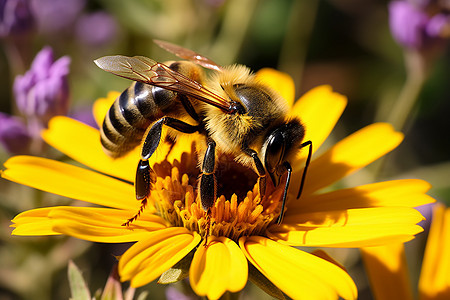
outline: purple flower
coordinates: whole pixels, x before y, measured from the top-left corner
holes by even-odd
[[[391,32],[393,36],[399,44],[408,47],[421,47],[424,35],[424,29],[428,20],[428,16],[422,11],[408,2],[404,1],[394,1],[389,4],[389,17]]]
[[[10,116],[6,114],[0,112],[0,143],[9,153],[14,154],[22,154],[27,153],[31,142],[31,138],[24,123],[18,118]]]
[[[22,153],[40,153],[43,149],[43,144],[40,135],[41,130],[46,127],[50,118],[56,115],[67,115],[69,94],[68,89],[67,77],[69,70],[70,59],[67,57],[63,57],[54,62],[53,53],[51,47],[45,47],[36,56],[29,71],[24,74],[16,77],[13,88],[16,100],[17,107],[23,116],[23,123],[20,119],[4,114],[0,114],[0,141],[8,151],[15,154]]]
[[[391,32],[395,40],[404,47],[420,49],[431,45],[435,42],[445,37],[444,30],[449,30],[450,22],[449,16],[444,7],[439,7],[435,1],[421,0],[413,0],[405,1],[394,1],[389,4],[389,19]],[[434,15],[429,15],[430,10],[434,12]],[[429,9],[429,5],[433,5],[434,9]]]
[[[169,287],[166,288],[166,298],[169,300],[190,300],[197,299],[197,297],[191,296],[186,295],[181,292],[174,287],[169,286]]]
[[[34,18],[32,14],[27,0],[0,0],[0,37],[5,37],[11,35],[20,35],[29,32],[34,26]]]
[[[95,120],[92,110],[92,105],[88,105],[90,106],[79,106],[72,110],[69,114],[70,117],[77,120],[90,126],[98,129],[98,126]]]
[[[424,9],[425,8],[432,2],[434,2],[437,0],[407,0],[408,2],[417,7],[420,8]]]
[[[31,0],[31,6],[38,22],[38,25],[41,31],[47,33],[57,33],[67,29],[74,24],[76,19],[83,9],[85,5],[86,0]]]
[[[116,21],[112,16],[105,12],[94,12],[96,13],[86,14],[80,17],[77,23],[76,30],[76,34],[79,40],[86,45],[94,47],[103,46],[108,44],[115,39],[118,32],[118,25]]]
[[[450,31],[450,16],[443,13],[441,13],[432,17],[429,21],[426,28],[426,32],[429,36],[434,37],[445,37],[446,32]]]
[[[434,207],[437,203],[432,203],[424,205],[423,205],[416,208],[424,217],[424,220],[419,223],[417,224],[422,227],[426,230],[430,228],[429,227],[431,223],[433,209]]]
[[[56,115],[66,115],[68,109],[69,95],[67,77],[69,70],[70,58],[66,56],[54,61],[52,48],[48,47],[44,47],[36,56],[29,71],[24,75],[16,77],[13,88],[16,99],[17,106],[20,112],[29,119],[34,118],[38,120],[45,126],[50,118]]]

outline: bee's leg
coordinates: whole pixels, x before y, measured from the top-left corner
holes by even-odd
[[[190,101],[187,97],[187,96],[179,94],[180,99],[183,106],[186,111],[195,121],[200,122],[200,118],[195,110],[195,109]]]
[[[194,126],[176,119],[168,117],[163,117],[154,123],[150,129],[146,134],[144,138],[144,141],[141,152],[141,158],[138,165],[136,173],[135,184],[136,199],[141,201],[141,206],[139,210],[135,215],[122,225],[127,226],[138,218],[140,214],[144,209],[147,203],[147,199],[150,195],[152,188],[156,181],[156,174],[150,166],[148,161],[159,145],[162,131],[162,126],[165,125],[184,133],[193,133],[199,130],[198,126]]]
[[[150,166],[148,160],[144,160],[141,158],[138,165],[137,172],[136,170],[135,185],[136,199],[141,201],[141,205],[137,213],[133,217],[129,218],[126,222],[121,225],[124,226],[128,226],[134,221],[138,218],[145,208],[147,204],[147,198],[149,195],[151,190],[151,186],[156,182],[156,174]]]
[[[212,139],[208,138],[207,142],[208,146],[204,156],[202,167],[202,173],[200,181],[200,197],[203,209],[207,211],[213,206],[216,199],[216,180],[214,172],[215,172],[215,151],[216,143]]]
[[[216,198],[217,187],[215,175],[215,151],[216,143],[210,138],[208,138],[207,141],[208,146],[204,156],[202,167],[202,173],[199,186],[200,192],[200,197],[203,209],[207,212],[206,221],[206,240],[210,233],[210,221],[211,207],[214,205]],[[208,243],[205,241],[205,245]]]
[[[264,167],[260,159],[259,158],[258,153],[254,150],[249,148],[245,148],[244,147],[243,152],[252,157],[255,167],[257,173],[259,177],[259,179],[258,177],[260,196],[262,200],[263,199],[265,195],[266,187],[266,172]]]

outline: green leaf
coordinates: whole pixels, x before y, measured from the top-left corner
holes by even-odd
[[[193,256],[193,251],[190,252],[190,253],[168,270],[161,275],[158,281],[159,284],[165,284],[174,283],[179,281],[189,276],[189,269]]]
[[[90,300],[91,298],[90,292],[84,280],[81,272],[77,266],[71,261],[69,261],[68,270],[68,277],[71,293],[71,299],[74,300]]]
[[[148,292],[147,291],[143,291],[143,292],[139,294],[138,298],[135,300],[146,300],[148,295]]]
[[[122,291],[122,287],[120,281],[117,268],[117,264],[115,264],[112,269],[109,276],[102,293],[100,300],[122,300],[124,299]],[[132,295],[130,299],[134,298],[133,297]]]
[[[185,270],[176,268],[170,268],[170,269],[163,273],[160,277],[158,281],[159,284],[168,284],[177,282],[185,278],[189,275],[189,272]]]

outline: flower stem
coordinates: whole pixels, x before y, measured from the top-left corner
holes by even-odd
[[[404,132],[408,122],[411,122],[411,115],[415,107],[420,93],[427,76],[427,72],[429,61],[424,54],[424,53],[417,50],[405,50],[405,66],[407,74],[406,80],[400,92],[399,96],[386,120],[388,123],[392,124],[396,130]],[[385,155],[376,162],[372,175],[374,180],[381,177],[383,170],[386,165],[389,155]]]
[[[300,91],[306,55],[307,53],[309,42],[317,15],[317,12],[319,4],[319,0],[311,0],[309,1],[294,1],[292,5],[291,12],[288,18],[287,30],[282,45],[279,59],[278,68],[279,69],[291,75],[296,85],[296,91]]]
[[[225,65],[230,64],[235,61],[243,43],[249,27],[251,19],[251,12],[254,12],[257,4],[258,0],[241,1],[237,0],[231,0],[227,2],[227,8],[221,29],[214,44],[209,52],[211,57],[221,57],[221,63]]]
[[[387,121],[393,125],[396,130],[403,131],[409,119],[414,108],[421,90],[426,78],[427,61],[426,60],[420,51],[415,50],[405,51],[405,64],[407,72],[407,77],[399,96],[387,119]]]

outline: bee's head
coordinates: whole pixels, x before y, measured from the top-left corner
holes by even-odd
[[[292,119],[269,131],[265,139],[262,152],[263,154],[264,164],[275,186],[279,184],[280,177],[286,172],[286,168],[285,163],[288,163],[300,148],[305,135],[305,128],[298,119]]]

